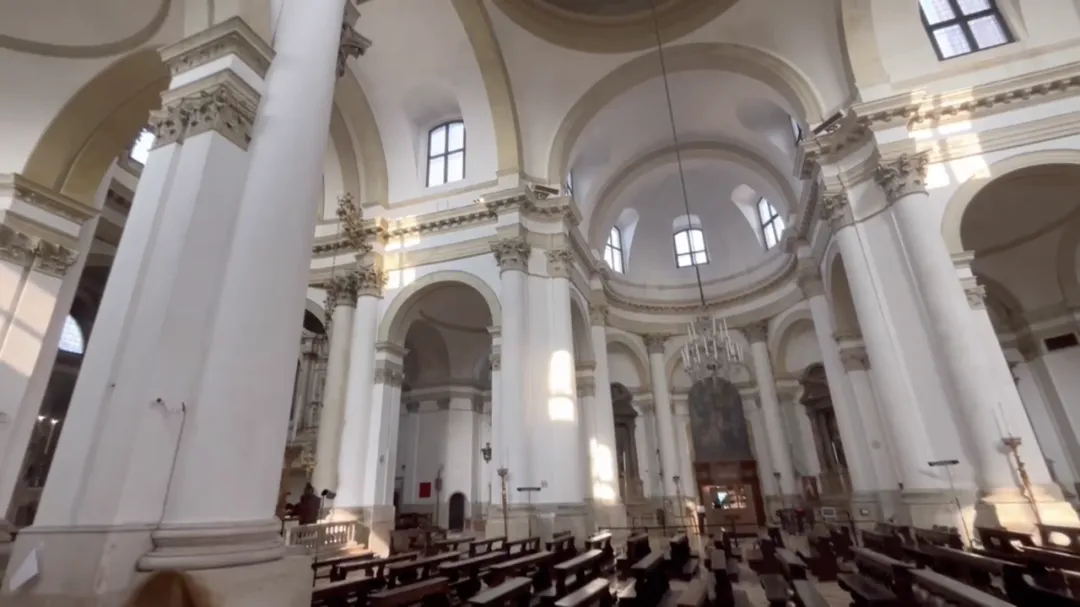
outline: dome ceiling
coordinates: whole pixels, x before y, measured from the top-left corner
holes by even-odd
[[[662,36],[666,42],[682,37],[707,24],[735,4],[736,0],[493,0],[500,10],[522,28],[551,43],[565,48],[596,53],[618,53],[639,51],[652,48],[656,45],[653,17],[654,2]]]

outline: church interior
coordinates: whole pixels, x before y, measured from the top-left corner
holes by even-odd
[[[553,605],[557,606],[1080,606],[1080,197],[1080,6],[1073,0],[0,0],[0,606],[341,607]]]

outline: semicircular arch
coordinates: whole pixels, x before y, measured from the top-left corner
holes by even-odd
[[[501,326],[501,307],[497,294],[484,280],[474,274],[458,270],[443,270],[424,275],[396,293],[384,314],[377,332],[377,341],[394,343],[400,345],[404,343],[405,334],[408,328],[406,324],[408,308],[417,302],[428,289],[436,285],[448,283],[458,283],[472,288],[485,300],[488,305],[492,326]]]
[[[756,79],[771,87],[785,99],[798,119],[810,124],[820,122],[824,111],[821,97],[806,77],[792,65],[775,55],[759,49],[731,43],[689,43],[665,48],[663,57],[668,73],[696,70],[709,70],[735,72]],[[572,106],[557,130],[549,155],[547,175],[550,184],[561,184],[568,169],[571,155],[578,138],[588,123],[607,105],[626,91],[657,76],[658,53],[654,51],[630,60],[600,79]]]
[[[632,361],[643,385],[651,384],[648,361],[648,354],[643,342],[638,338],[629,333],[623,331],[609,326],[606,331],[606,345],[618,344],[626,348],[632,356]]]
[[[790,341],[794,336],[803,330],[807,322],[813,330],[813,321],[811,313],[807,307],[800,306],[788,310],[776,319],[773,329],[769,330],[768,347],[774,369],[781,369]]]

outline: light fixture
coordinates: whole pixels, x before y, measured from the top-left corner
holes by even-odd
[[[490,442],[487,442],[480,450],[482,457],[485,463],[490,463],[492,456],[492,448]]]
[[[682,351],[683,368],[693,383],[712,378],[723,378],[730,369],[732,363],[742,362],[742,351],[740,345],[731,340],[726,319],[710,312],[705,297],[699,264],[693,264],[699,294],[701,311],[699,316],[689,324],[687,331],[688,340]],[[675,120],[668,74],[657,13],[656,0],[651,0],[654,30],[672,135],[684,209],[688,219],[691,215],[679,140]]]

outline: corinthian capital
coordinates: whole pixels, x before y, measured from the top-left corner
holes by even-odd
[[[608,317],[609,309],[607,305],[599,304],[593,304],[589,306],[590,321],[592,325],[606,326],[608,323]]]
[[[880,163],[875,172],[875,178],[878,184],[884,189],[889,204],[909,194],[919,192],[925,192],[925,181],[929,156],[929,152],[925,151],[914,154],[903,154],[894,160]]]
[[[68,269],[75,261],[77,257],[76,253],[64,247],[43,241],[40,241],[35,249],[35,254],[38,260],[36,268],[40,271],[53,276],[61,277],[65,276]]]
[[[358,259],[374,248],[368,241],[367,235],[364,225],[364,219],[362,209],[356,204],[352,193],[345,193],[338,197],[338,206],[336,212],[344,233],[350,244],[357,252]]]
[[[821,206],[823,218],[831,224],[835,229],[848,224],[852,221],[852,217],[849,200],[846,191],[825,191],[822,197],[822,204]]]
[[[357,295],[362,296],[366,295],[370,296],[381,297],[383,289],[387,281],[388,276],[382,269],[372,264],[367,264],[359,267],[355,274],[357,277]]]
[[[27,235],[8,226],[0,224],[0,258],[20,266],[28,266],[32,261],[35,254],[36,244],[32,238]]]
[[[558,249],[548,250],[546,253],[548,264],[549,274],[554,277],[569,278],[571,268],[573,261],[573,255],[571,249]]]
[[[974,280],[969,280],[964,282],[963,286],[968,303],[972,309],[986,309],[986,291],[985,287]]]
[[[524,238],[519,237],[515,238],[508,238],[502,239],[492,244],[491,248],[497,263],[502,271],[509,271],[514,270],[523,272],[527,270],[528,261],[531,250],[531,246],[526,242]]]
[[[202,80],[166,93],[162,109],[151,112],[149,123],[155,137],[154,148],[179,142],[206,132],[216,132],[243,149],[247,149],[251,139],[251,131],[255,116],[258,94],[248,85],[237,77],[227,74]]]
[[[662,354],[664,351],[664,345],[668,336],[655,334],[648,334],[643,336],[647,351],[650,354],[658,353]]]
[[[342,305],[351,307],[355,307],[359,288],[359,277],[356,271],[352,271],[338,276],[332,277],[327,284],[326,291],[326,306],[328,315],[332,316],[337,306]]]
[[[851,371],[866,370],[870,368],[870,363],[865,348],[861,346],[852,346],[840,350],[841,361],[847,371]]]
[[[11,227],[0,224],[0,259],[25,267],[33,266],[34,270],[56,277],[63,277],[69,268],[76,260],[77,254],[69,249],[26,234]]]

